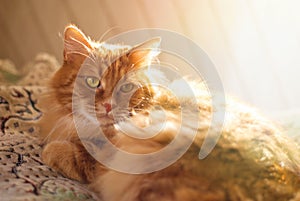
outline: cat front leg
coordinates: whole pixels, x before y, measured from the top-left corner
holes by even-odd
[[[79,146],[69,141],[52,141],[45,146],[42,153],[42,161],[55,170],[67,177],[82,182],[87,182],[92,176],[92,171],[89,171],[87,175],[85,169],[89,169],[93,169],[92,164],[87,157],[89,157],[88,153]],[[89,164],[87,163],[89,160]]]

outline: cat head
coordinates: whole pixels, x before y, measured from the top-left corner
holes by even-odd
[[[132,47],[125,45],[114,45],[101,42],[94,42],[75,26],[71,25],[66,27],[64,34],[64,50],[63,55],[64,61],[62,66],[56,73],[51,81],[51,86],[53,90],[55,98],[60,106],[62,108],[71,114],[74,107],[74,100],[78,100],[75,106],[81,114],[87,118],[94,112],[103,125],[106,121],[111,123],[112,118],[116,121],[120,120],[124,117],[140,111],[150,105],[150,101],[153,96],[153,91],[147,84],[149,77],[145,74],[147,67],[159,53],[158,48],[160,44],[160,38],[154,38]]]

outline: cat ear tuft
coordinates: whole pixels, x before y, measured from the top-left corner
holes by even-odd
[[[145,64],[147,64],[153,60],[153,58],[154,58],[159,55],[160,51],[159,46],[160,48],[161,39],[160,37],[156,37],[146,41],[136,46],[131,49],[129,54],[129,58],[132,63],[136,65],[139,64],[138,66]]]
[[[92,48],[92,46],[89,38],[87,38],[83,32],[77,27],[74,25],[70,25],[65,28],[64,35],[64,60],[69,62],[73,62],[78,58],[87,57],[89,53]]]

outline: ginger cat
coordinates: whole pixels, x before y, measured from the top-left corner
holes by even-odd
[[[160,39],[156,37],[134,47],[94,42],[75,26],[71,25],[66,27],[64,34],[64,61],[62,66],[50,80],[48,92],[42,100],[44,114],[40,122],[41,134],[44,144],[42,155],[42,160],[51,167],[68,177],[88,184],[91,189],[99,194],[99,200],[108,201],[194,201],[257,200],[261,201],[288,200],[300,200],[299,149],[288,139],[281,135],[278,128],[251,109],[229,98],[226,107],[227,114],[221,137],[213,151],[204,160],[199,160],[198,155],[202,142],[209,127],[212,113],[211,102],[211,97],[201,82],[189,82],[198,97],[196,103],[187,97],[174,97],[166,91],[145,84],[150,82],[151,78],[142,70],[131,76],[126,75],[124,83],[120,86],[117,84],[125,75],[150,63],[157,54],[152,49],[159,47]],[[128,164],[117,154],[113,154],[106,150],[107,142],[103,142],[91,127],[96,119],[100,122],[100,126],[106,138],[115,146],[130,153],[137,154],[151,153],[161,150],[171,142],[180,126],[180,119],[186,120],[182,126],[184,134],[182,141],[190,137],[190,132],[197,132],[196,138],[185,154],[178,160],[169,166],[158,171],[142,174],[131,174],[119,172],[102,164],[91,155],[84,144],[97,147],[99,153],[106,156],[110,160],[121,161],[120,165],[131,167],[140,166],[144,168],[151,164],[146,161]],[[148,139],[138,139],[125,135],[117,126],[124,124],[124,119],[131,119],[136,125],[145,126],[149,121],[149,112],[156,105],[162,106],[167,114],[166,120],[169,124],[161,130],[159,135]],[[195,119],[191,118],[189,112],[185,112],[180,118],[179,99],[183,100],[184,105],[192,111],[196,107],[200,112],[196,119],[196,125],[192,124]],[[127,106],[123,101],[128,98],[128,93],[134,91]],[[153,115],[152,124],[160,124],[160,119]],[[75,112],[79,120],[75,126],[74,120]],[[163,75],[157,74],[156,79],[163,79]],[[76,111],[74,111],[74,101],[77,97]],[[78,130],[84,131],[79,138]],[[92,118],[90,114],[96,114],[96,118]],[[138,84],[144,85],[139,89]],[[79,90],[73,89],[79,86]],[[110,115],[114,112],[114,118]],[[162,162],[157,159],[158,164]]]

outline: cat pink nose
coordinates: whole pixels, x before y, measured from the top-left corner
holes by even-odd
[[[103,105],[105,108],[107,113],[109,113],[110,112],[112,108],[111,104],[108,103],[104,103]]]

